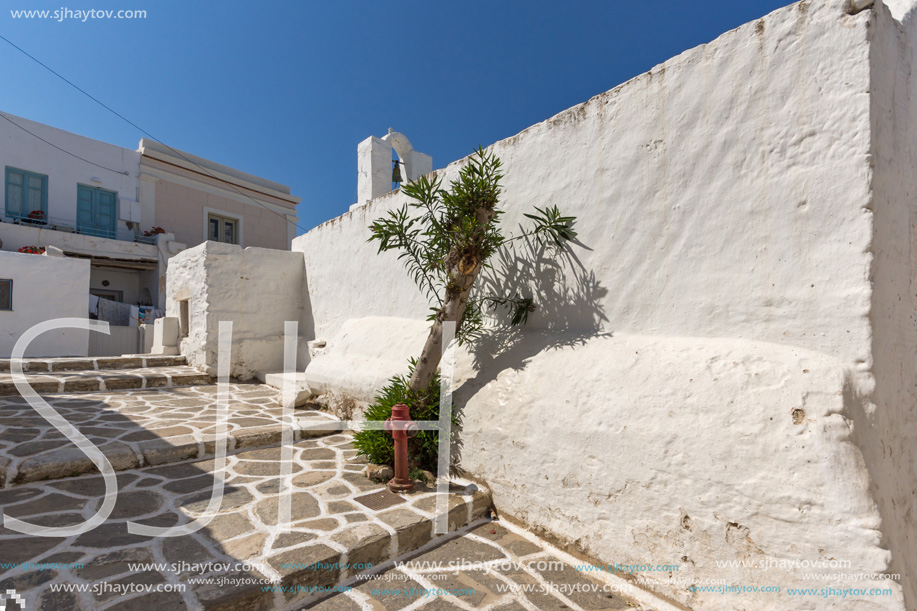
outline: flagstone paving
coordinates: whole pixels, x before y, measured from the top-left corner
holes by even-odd
[[[283,414],[277,389],[257,384],[230,383],[226,466],[216,474],[216,392],[209,376],[184,365],[184,358],[131,356],[106,359],[32,359],[25,367],[29,381],[46,402],[104,452],[117,473],[119,493],[111,515],[96,529],[66,537],[24,535],[0,524],[0,592],[15,591],[26,600],[25,608],[51,611],[128,610],[258,611],[333,610],[492,610],[503,611],[631,609],[669,611],[666,605],[647,606],[648,593],[628,598],[615,591],[587,588],[604,583],[601,576],[576,572],[575,560],[515,526],[489,522],[491,496],[468,482],[453,482],[445,502],[450,536],[434,534],[435,492],[419,481],[415,493],[396,496],[364,476],[365,460],[356,454],[350,433],[336,431],[345,425],[326,412],[297,408],[292,428],[292,459],[289,480],[290,524],[278,524],[281,504],[281,447]],[[4,514],[39,526],[72,526],[87,520],[102,504],[105,485],[91,461],[19,396],[2,396],[11,383],[8,361],[0,361],[0,464],[0,506]],[[200,531],[173,537],[151,537],[127,532],[127,522],[163,527],[185,525],[203,515],[217,479],[225,483],[219,511]],[[393,561],[413,558],[415,565],[393,567]],[[326,598],[333,587],[345,587],[348,591]],[[563,565],[538,565],[560,559]]]
[[[49,568],[11,569],[0,573],[0,590],[13,589],[26,598],[26,608],[47,610],[144,609],[287,609],[316,588],[331,586],[356,574],[362,564],[374,565],[420,547],[433,538],[434,492],[424,486],[411,495],[401,495],[396,506],[373,511],[355,499],[385,488],[362,475],[366,463],[352,447],[350,434],[338,434],[295,443],[292,468],[291,525],[287,533],[278,526],[280,475],[280,447],[250,450],[227,457],[224,497],[218,514],[205,528],[193,534],[169,538],[153,538],[127,533],[126,521],[165,527],[185,524],[203,513],[211,496],[215,465],[214,459],[118,472],[119,494],[113,513],[102,525],[86,533],[63,538],[36,537],[0,527],[0,561],[7,563],[80,563]],[[81,523],[98,509],[105,488],[101,476],[82,477],[26,484],[0,491],[0,505],[6,515],[43,526],[66,526]],[[450,531],[484,516],[490,506],[490,497],[472,485],[454,488],[448,499]],[[182,591],[114,594],[112,584],[163,584]],[[53,592],[59,584],[85,585],[87,592]],[[132,570],[128,563],[160,563],[145,570]],[[211,563],[230,563],[222,568]]]
[[[216,385],[202,385],[185,388],[160,388],[104,393],[43,395],[44,400],[104,452],[116,471],[213,455],[216,426]],[[20,397],[0,397],[0,486],[98,472],[89,459]],[[281,437],[282,410],[276,389],[256,384],[230,384],[229,430],[229,452],[247,448],[279,444]],[[330,415],[314,410],[297,410],[296,415],[304,424],[335,421]],[[306,431],[296,430],[294,440],[324,435],[326,431]]]
[[[29,371],[25,376],[33,389],[39,393],[65,393],[88,392],[198,385],[211,383],[211,376],[192,367],[183,365],[130,369],[88,370],[60,371],[46,373]],[[0,396],[18,396],[19,392],[10,373],[0,373]]]
[[[30,358],[20,359],[23,371],[29,373],[40,373],[97,370],[130,369],[183,366],[187,364],[184,355],[126,355],[113,357],[71,357],[49,358]],[[0,359],[0,372],[10,372],[12,359]]]
[[[363,575],[342,585],[346,591],[299,608],[314,611],[385,611],[421,609],[425,611],[475,610],[512,611],[609,611],[617,610],[644,611],[669,609],[669,605],[637,602],[632,594],[633,586],[599,573],[577,571],[576,567],[585,564],[560,552],[523,529],[497,521],[486,520],[463,528],[458,536],[426,548],[415,555],[403,559],[400,567],[393,566],[372,576]],[[644,592],[638,598],[645,599],[652,597]]]

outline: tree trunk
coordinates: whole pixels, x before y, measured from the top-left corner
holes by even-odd
[[[443,322],[452,321],[456,323],[456,330],[460,326],[471,290],[482,268],[482,262],[478,253],[464,255],[454,247],[447,256],[449,281],[443,305],[433,324],[409,384],[412,390],[419,392],[427,389],[434,378],[442,357]],[[476,212],[476,221],[479,235],[483,236],[494,217],[494,210],[482,208]]]

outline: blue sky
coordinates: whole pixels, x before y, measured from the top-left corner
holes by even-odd
[[[435,169],[468,154],[474,147],[499,140],[613,87],[690,48],[787,4],[787,0],[614,1],[470,0],[295,2],[208,2],[129,0],[56,1],[6,0],[0,15],[0,33],[169,145],[291,186],[302,199],[298,234],[346,211],[356,196],[356,146],[369,135],[383,136],[389,126],[408,135],[417,150],[433,155]],[[133,149],[143,135],[0,41],[0,64],[5,80],[0,92],[0,110]],[[12,19],[10,9],[146,9],[146,19],[41,20]]]

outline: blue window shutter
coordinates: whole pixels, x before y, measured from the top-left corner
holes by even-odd
[[[24,215],[34,211],[45,211],[45,191],[44,187],[45,181],[44,177],[29,174],[26,178],[27,186],[27,194],[26,205],[23,210]]]
[[[79,231],[84,233],[92,230],[94,226],[94,216],[93,207],[94,191],[93,189],[82,185],[78,185],[77,218],[77,225]]]
[[[41,186],[42,194],[41,209],[47,217],[48,213],[48,176],[41,176]]]
[[[26,218],[30,212],[37,211],[47,213],[47,188],[48,180],[47,176],[13,168],[5,167],[5,204],[6,214],[15,218]]]
[[[80,233],[102,237],[114,238],[116,233],[117,205],[117,193],[94,187],[78,185],[77,218],[77,228]]]
[[[23,216],[23,204],[25,197],[25,186],[26,178],[25,173],[6,168],[6,190],[5,188],[6,213],[17,218]]]
[[[99,189],[97,195],[96,226],[100,236],[115,238],[115,220],[117,215],[116,206],[116,195],[111,192]]]

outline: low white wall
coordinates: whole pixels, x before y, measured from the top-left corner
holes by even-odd
[[[341,393],[361,403],[370,403],[380,388],[386,385],[393,376],[406,374],[410,359],[419,355],[429,333],[429,323],[421,320],[387,317],[370,317],[346,321],[335,336],[325,340],[326,344],[306,368],[305,380],[312,392],[316,394],[331,392]]]
[[[673,573],[640,572],[641,577],[661,580],[649,587],[695,609],[732,611],[742,594],[687,591],[688,582],[665,584],[665,579],[722,579],[734,586],[781,586],[784,594],[754,594],[754,609],[856,609],[903,608],[895,597],[864,596],[829,602],[787,596],[786,588],[841,587],[898,587],[894,582],[822,582],[805,580],[802,573],[877,573],[886,570],[890,554],[880,547],[880,518],[868,489],[870,479],[849,427],[853,399],[845,393],[855,376],[840,362],[822,354],[786,346],[729,339],[648,337],[616,334],[581,340],[553,334],[542,336],[544,347],[519,368],[494,366],[478,371],[460,370],[456,404],[462,406],[461,466],[492,486],[497,509],[593,557],[623,565],[678,565]],[[717,565],[717,561],[768,561],[850,561],[852,569],[803,570],[774,566],[767,570]]]
[[[283,371],[283,335],[285,321],[300,321],[302,314],[302,301],[304,268],[302,254],[263,248],[248,248],[208,241],[178,254],[169,261],[167,284],[167,316],[180,318],[179,301],[189,299],[190,323],[188,336],[181,341],[181,351],[192,365],[202,367],[215,374],[217,361],[219,321],[233,322],[233,334],[231,375],[241,379],[251,379],[257,372]]]
[[[10,358],[15,343],[24,332],[35,325],[52,319],[65,317],[88,318],[88,306],[90,265],[87,260],[39,255],[14,253],[0,251],[0,279],[13,279],[13,311],[0,311],[0,358]],[[44,333],[35,338],[24,355],[28,357],[84,356],[88,354],[88,330],[64,329]]]
[[[895,304],[913,295],[917,256],[903,235],[911,220],[909,188],[888,193],[896,204],[878,207],[883,157],[873,141],[887,118],[876,114],[874,80],[883,69],[895,112],[914,117],[913,96],[898,87],[908,64],[876,55],[875,42],[886,35],[910,51],[910,35],[869,9],[850,16],[845,0],[793,4],[670,60],[633,80],[492,146],[505,167],[502,225],[514,233],[528,210],[553,205],[577,217],[581,246],[564,258],[523,248],[496,261],[484,291],[536,295],[539,306],[524,331],[495,331],[461,360],[457,403],[463,411],[462,466],[491,484],[498,508],[604,562],[676,563],[690,576],[741,585],[801,585],[804,572],[717,567],[717,561],[850,560],[846,573],[872,573],[910,567],[913,547],[913,467],[894,464],[899,454],[886,453],[881,436],[888,434],[905,459],[917,440],[913,416],[912,342],[895,334],[914,310]],[[380,335],[367,322],[378,317],[423,320],[430,308],[393,254],[377,255],[367,226],[407,199],[395,191],[297,237],[292,248],[305,256],[304,340],[335,338],[356,327],[370,344]],[[686,604],[703,609],[905,609],[900,584],[883,580],[893,596],[848,601],[816,597],[799,600],[750,594],[688,593],[684,584],[657,585],[654,589]],[[311,362],[306,370],[336,369],[367,351],[339,346]],[[898,138],[899,164],[913,174],[913,138],[904,130]],[[362,388],[369,378],[356,366],[340,379],[340,388]],[[402,366],[394,351],[377,356],[389,369]],[[901,579],[910,597],[917,572],[901,570]],[[440,171],[447,185],[460,169],[461,160]],[[886,404],[880,430],[870,430],[881,403]],[[817,579],[801,587],[838,586]],[[876,250],[877,237],[897,236]],[[806,413],[799,425],[793,421],[796,408]]]

